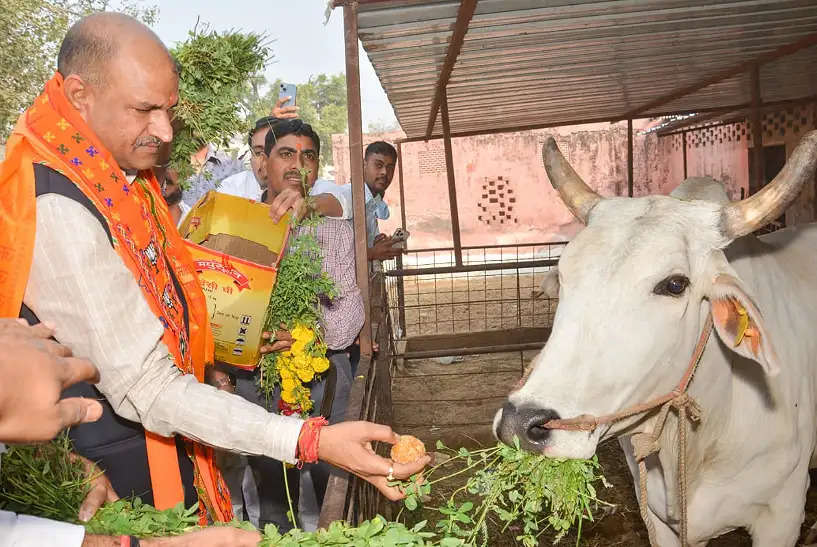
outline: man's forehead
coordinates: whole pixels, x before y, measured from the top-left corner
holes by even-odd
[[[134,76],[139,75],[143,77],[135,77],[121,81],[118,77],[109,87],[110,91],[121,96],[127,101],[135,106],[159,106],[170,107],[176,105],[179,99],[178,78],[172,71],[152,73],[143,70],[137,72]]]
[[[254,132],[252,138],[252,142],[254,147],[258,146],[263,147],[265,142],[266,136],[269,131],[269,127],[263,127]]]
[[[373,153],[369,156],[370,161],[380,161],[386,163],[395,163],[395,159],[392,156],[380,153]]]
[[[310,137],[303,135],[288,134],[277,138],[274,149],[287,148],[292,148],[299,149],[304,151],[308,150],[315,151],[315,144]]]

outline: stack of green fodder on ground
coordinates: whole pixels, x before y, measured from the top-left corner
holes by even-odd
[[[437,450],[444,460],[424,472],[422,481],[396,481],[408,494],[395,523],[378,516],[355,527],[343,522],[335,522],[327,529],[309,533],[296,529],[281,535],[273,524],[265,527],[260,545],[273,547],[340,545],[403,546],[423,546],[496,545],[492,533],[505,533],[513,525],[515,541],[526,546],[537,545],[542,534],[548,531],[557,540],[573,529],[580,533],[583,520],[592,519],[592,510],[598,502],[594,485],[601,478],[597,460],[564,460],[550,459],[502,444],[477,450],[450,449],[438,442]],[[0,508],[7,510],[78,523],[76,515],[94,477],[88,475],[83,464],[70,458],[71,445],[65,436],[49,444],[11,447],[3,457],[0,473]],[[197,528],[197,509],[180,506],[162,512],[137,499],[120,500],[103,506],[85,526],[90,533],[147,537],[175,535]],[[424,514],[433,516],[417,523],[413,517],[437,484],[458,476],[468,476],[465,484],[453,492],[437,507],[424,506]],[[236,521],[228,525],[252,528],[250,523]]]

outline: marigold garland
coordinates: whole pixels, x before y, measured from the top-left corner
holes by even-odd
[[[326,355],[327,347],[323,340],[320,322],[320,297],[333,298],[336,294],[334,282],[322,269],[322,253],[313,230],[323,219],[312,212],[301,221],[292,221],[292,230],[296,234],[281,262],[275,286],[269,302],[266,331],[276,331],[283,325],[290,332],[293,341],[290,350],[267,354],[261,360],[261,387],[267,397],[272,399],[278,386],[282,392],[278,406],[280,413],[287,415],[299,414],[305,417],[314,409],[310,390],[306,385],[328,370],[330,364]],[[308,170],[303,170],[301,174],[304,185]]]
[[[291,331],[293,341],[291,349],[280,353],[275,362],[275,368],[280,378],[281,388],[281,400],[289,406],[283,414],[292,414],[296,409],[300,409],[301,413],[308,413],[312,408],[311,391],[304,384],[310,382],[318,375],[328,370],[329,361],[326,357],[326,345],[316,339],[314,330],[305,325],[298,323]]]

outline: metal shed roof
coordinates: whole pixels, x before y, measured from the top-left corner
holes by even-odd
[[[751,70],[758,65],[762,101],[768,103],[817,96],[817,2],[813,0],[465,0],[461,1],[383,0],[358,0],[358,35],[380,79],[400,123],[409,138],[439,136],[442,130],[438,105],[446,92],[452,135],[653,116],[666,113],[748,107],[751,102]]]

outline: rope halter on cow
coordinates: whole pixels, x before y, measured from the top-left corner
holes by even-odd
[[[610,424],[660,408],[653,430],[649,433],[638,433],[633,435],[631,440],[639,471],[639,507],[641,516],[648,531],[650,544],[657,547],[654,524],[649,516],[647,501],[647,475],[646,458],[659,451],[659,441],[670,409],[674,408],[678,413],[679,422],[678,449],[678,501],[680,508],[680,538],[682,547],[687,545],[686,438],[687,431],[686,421],[697,423],[701,420],[701,409],[687,391],[708,342],[713,326],[713,316],[709,313],[685,373],[676,387],[669,393],[644,403],[632,406],[618,412],[597,417],[589,415],[583,415],[572,418],[552,420],[544,424],[546,428],[577,431],[594,431],[599,425]]]

